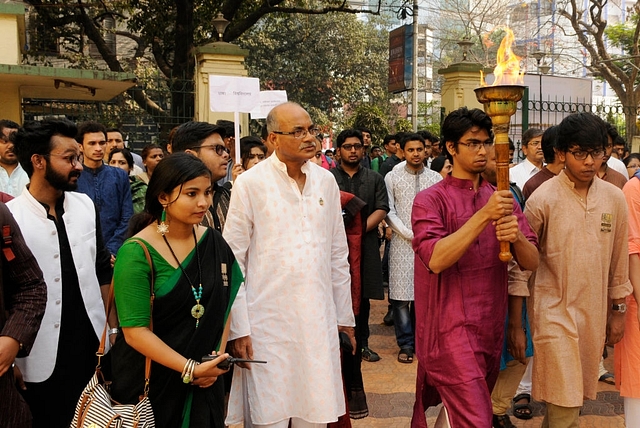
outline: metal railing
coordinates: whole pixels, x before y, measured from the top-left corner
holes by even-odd
[[[77,123],[90,120],[97,121],[108,127],[116,127],[122,130],[129,142],[129,146],[137,150],[151,143],[165,144],[168,133],[173,127],[193,119],[194,113],[195,85],[193,79],[169,79],[161,75],[156,75],[141,82],[137,86],[107,102],[46,100],[42,99],[24,99],[22,104],[23,120],[39,120],[48,116],[65,117]],[[150,114],[138,105],[133,99],[138,95],[144,95],[154,102],[159,108],[155,115]]]

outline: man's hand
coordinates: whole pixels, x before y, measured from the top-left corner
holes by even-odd
[[[17,354],[19,352],[20,346],[19,342],[15,339],[11,337],[7,336],[0,336],[0,376],[4,375],[14,362]]]
[[[232,168],[231,173],[232,177],[232,181],[235,181],[237,177],[245,171],[241,164],[236,163]]]
[[[253,359],[253,353],[252,342],[250,336],[245,336],[229,342],[229,346],[230,354],[234,357],[244,359]],[[246,369],[251,370],[250,364],[241,363],[237,363],[238,366]]]
[[[338,326],[338,331],[346,333],[350,340],[353,349],[352,354],[355,355],[357,350],[356,345],[355,332],[355,328],[353,327],[342,326]]]
[[[509,215],[499,219],[495,222],[496,226],[496,236],[498,241],[505,242],[515,243],[518,238],[518,230],[519,232],[517,217],[514,215]]]
[[[520,326],[513,326],[509,323],[507,331],[507,350],[513,357],[515,359],[523,364],[526,364],[526,334],[524,329]]]
[[[27,388],[24,382],[24,379],[22,374],[20,370],[17,365],[13,367],[14,373],[14,377],[16,385],[17,388],[21,390],[27,390]]]
[[[624,334],[625,324],[625,314],[622,314],[616,311],[612,311],[608,318],[606,329],[607,345],[613,345],[621,340]]]
[[[513,211],[513,194],[508,190],[503,190],[501,191],[495,191],[482,209],[489,216],[491,220],[495,221],[505,216],[511,215]]]

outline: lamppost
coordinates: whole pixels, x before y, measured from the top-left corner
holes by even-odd
[[[223,35],[226,29],[230,22],[224,18],[223,14],[219,11],[216,18],[212,20],[212,22],[216,31],[218,37],[218,41],[220,42],[224,42],[223,37]]]
[[[539,76],[539,91],[540,113],[540,120],[539,127],[542,128],[542,92],[543,94],[542,87],[542,75],[545,74],[545,75],[550,71],[551,67],[544,62],[543,61],[547,53],[538,50],[533,52],[531,54],[535,59],[537,63],[537,68]]]

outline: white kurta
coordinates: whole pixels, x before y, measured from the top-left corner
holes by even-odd
[[[387,188],[390,210],[387,216],[387,222],[394,232],[391,241],[389,252],[389,298],[394,300],[407,301],[414,301],[414,262],[415,254],[412,247],[413,232],[411,228],[411,213],[415,196],[421,191],[442,180],[442,175],[425,167],[417,174],[406,167],[406,163],[402,162],[386,175],[385,182]]]
[[[355,322],[352,310],[347,242],[342,219],[338,186],[332,174],[309,161],[301,169],[307,175],[302,195],[295,181],[287,175],[286,166],[278,158],[276,153],[240,176],[235,182],[224,231],[224,235],[245,275],[245,286],[241,288],[232,308],[231,340],[250,334],[255,359],[266,360],[267,364],[253,364],[251,371],[235,368],[226,424],[242,423],[245,415],[250,414],[253,423],[268,424],[295,417],[314,423],[325,423],[333,421],[346,412],[341,373],[337,325],[354,326]]]

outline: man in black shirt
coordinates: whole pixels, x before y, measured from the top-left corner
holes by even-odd
[[[384,300],[382,271],[377,232],[379,223],[385,218],[389,208],[387,191],[381,175],[370,169],[362,167],[361,162],[365,154],[362,133],[354,129],[342,131],[336,139],[337,149],[340,154],[341,164],[330,171],[335,177],[340,190],[351,193],[367,203],[366,233],[362,244],[362,295],[360,312],[356,319],[356,336],[358,348],[362,353],[362,358],[367,361],[377,361],[381,358],[368,347],[369,329],[368,323],[370,307],[369,299]]]

